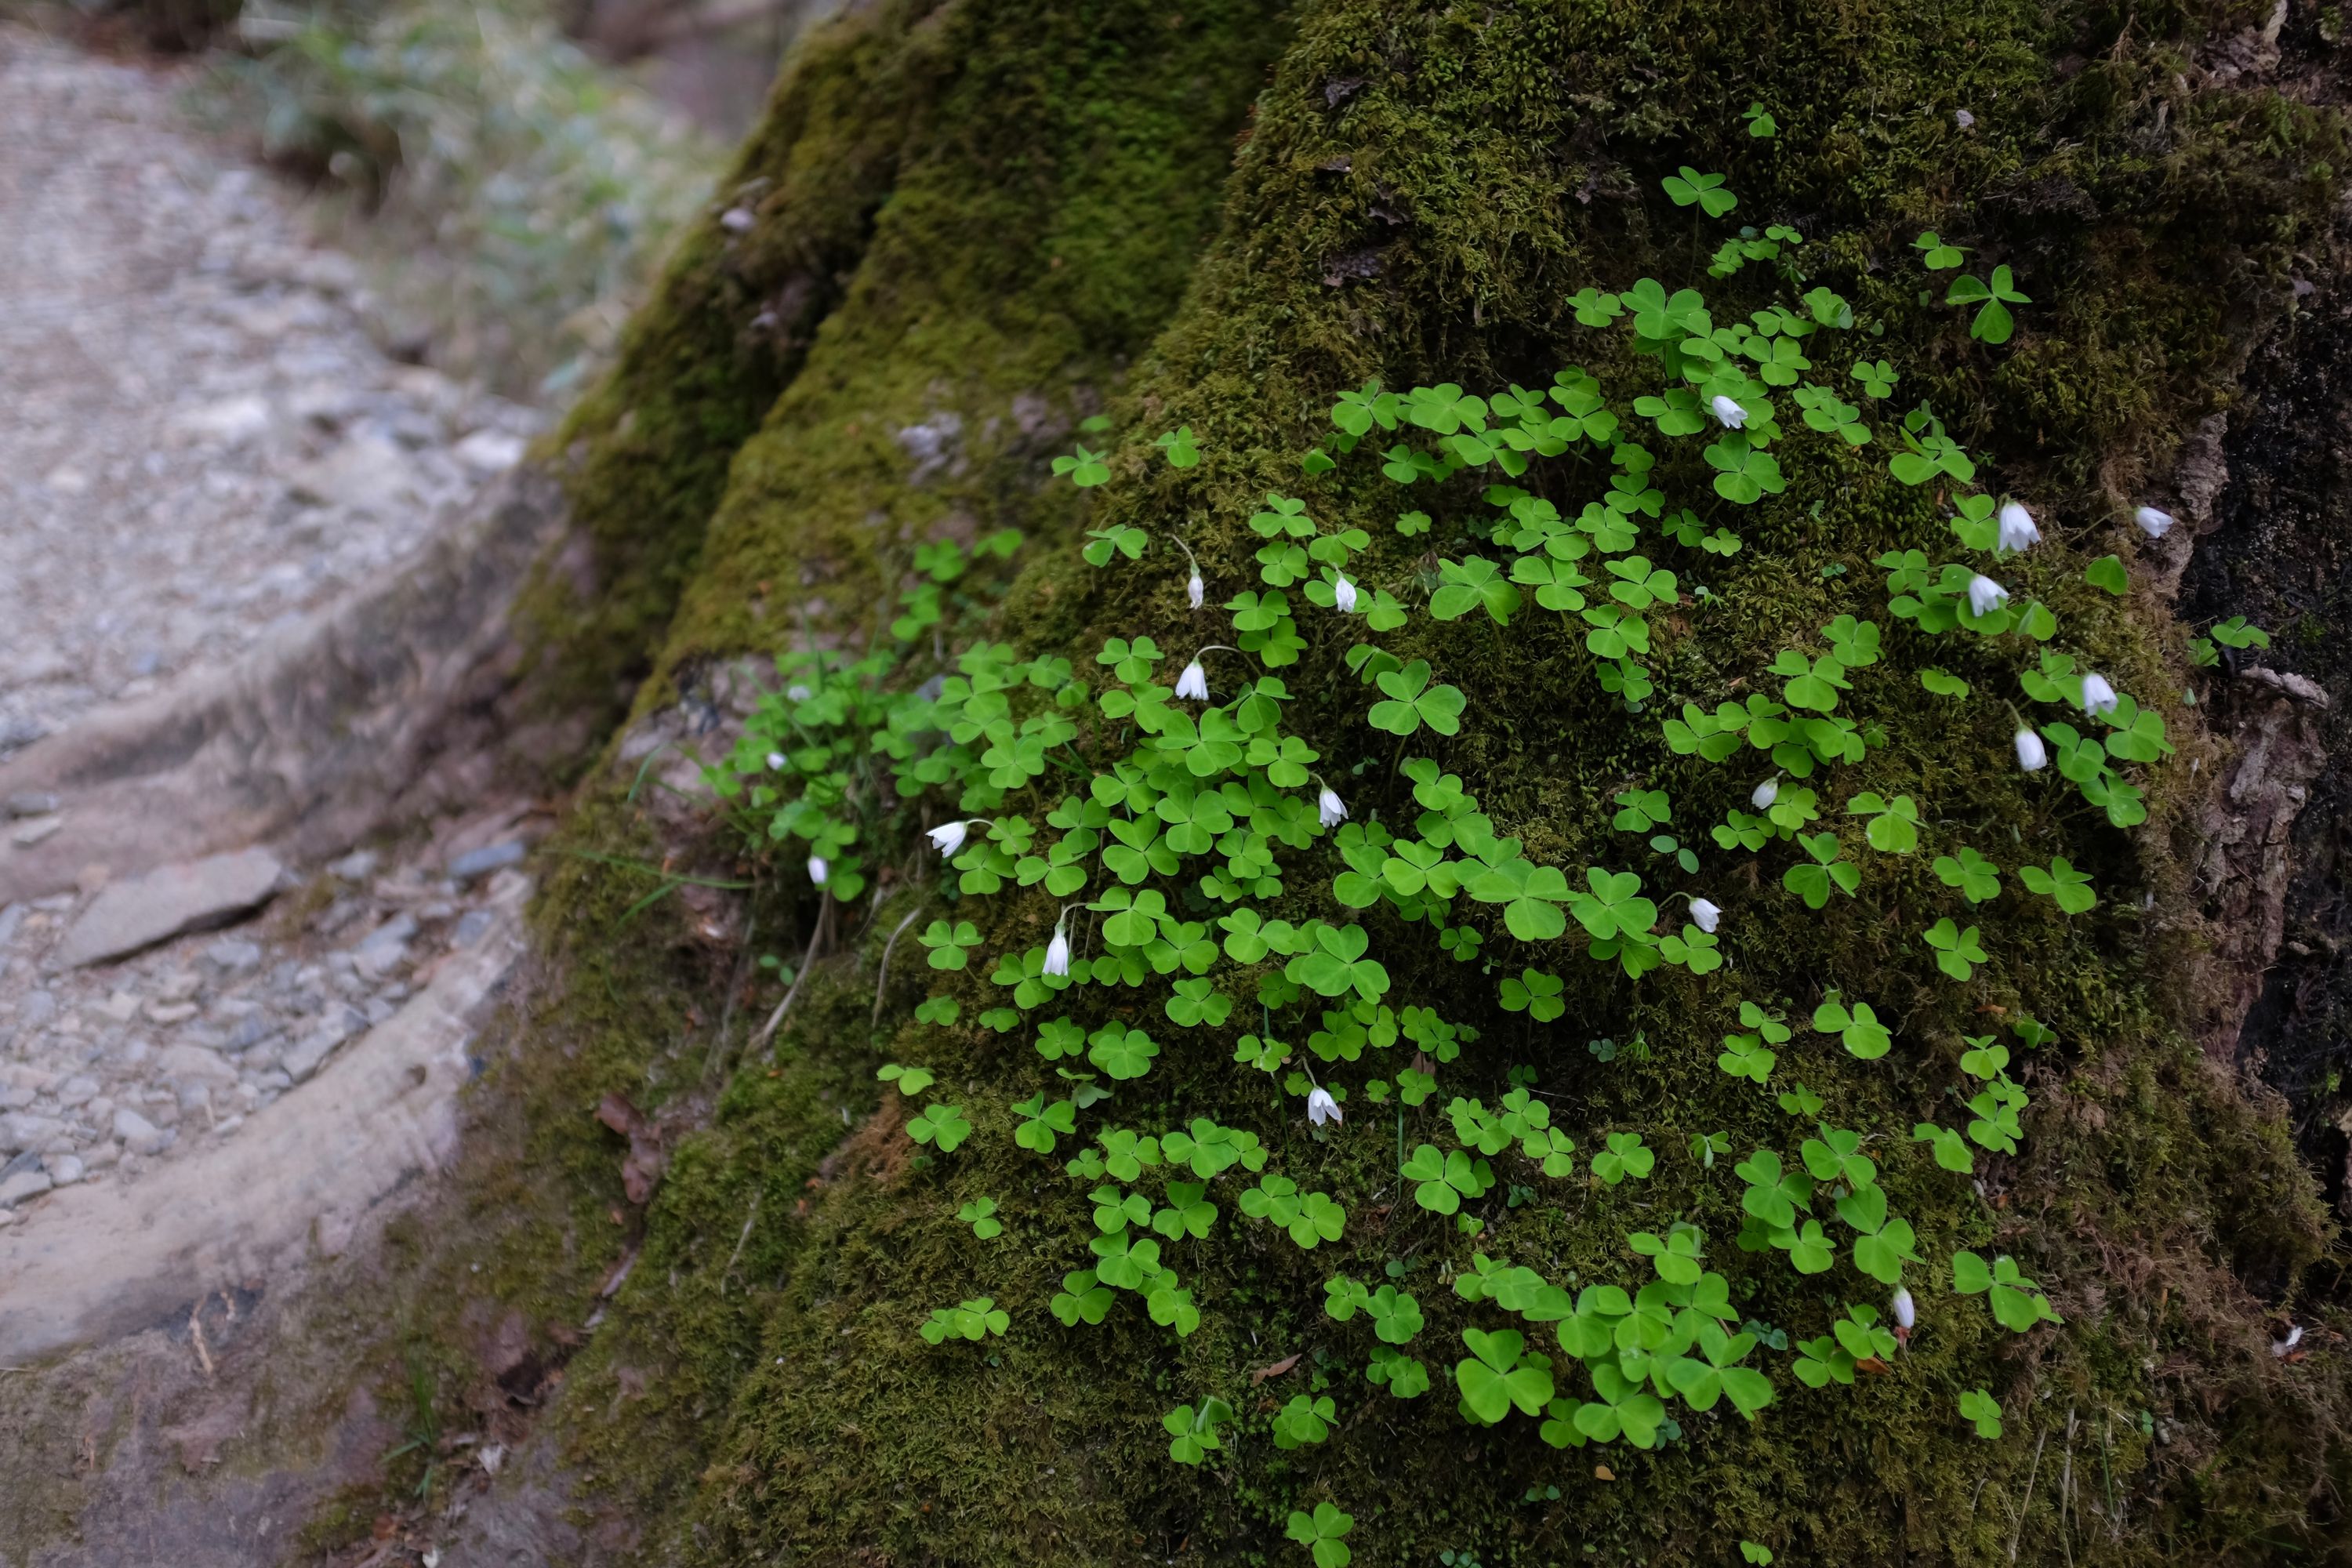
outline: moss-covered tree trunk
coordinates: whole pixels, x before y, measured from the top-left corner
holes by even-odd
[[[2241,749],[2291,651],[2198,650],[2172,600],[2194,538],[2253,504],[2224,485],[2223,442],[2309,489],[2332,458],[2256,442],[2245,365],[2334,362],[2299,299],[2341,287],[2331,26],[2305,10],[1932,1],[1457,5],[879,0],[807,42],[730,184],[557,454],[587,541],[536,594],[545,667],[633,715],[579,804],[543,921],[553,981],[509,1082],[530,1126],[501,1290],[570,1322],[625,1246],[642,1249],[575,1363],[556,1420],[586,1496],[635,1515],[654,1560],[707,1562],[2173,1562],[2342,1559],[2347,1380],[2309,1273],[2334,1237],[2281,1111],[2240,1075],[2227,988],[2261,990],[2263,900],[2216,843],[2243,826]],[[722,806],[645,789],[656,740],[693,741],[733,660],[786,657]],[[677,1146],[652,1205],[616,1233],[614,1151],[583,1113],[607,1089],[667,1107]],[[615,856],[756,884],[689,913]],[[749,957],[803,969],[772,1046],[743,1040],[787,991]],[[1993,506],[2014,496],[2040,526],[2030,549],[1997,550]],[[950,866],[919,830],[979,818]],[[1917,1305],[1906,1345],[1887,1334],[1896,1278]],[[2199,615],[2257,614],[2207,575]],[[1191,1419],[1215,1399],[1234,1413],[1202,1454]],[[1345,1120],[1309,1125],[1315,1087],[1344,1099]],[[2180,518],[2160,542],[2132,526],[2141,506]],[[2084,712],[2090,671],[2131,705]],[[1176,677],[1208,645],[1209,702]],[[2053,755],[2021,770],[2021,724]]]

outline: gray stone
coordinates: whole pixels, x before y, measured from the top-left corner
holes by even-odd
[[[364,1005],[364,1015],[371,1026],[384,1022],[395,1015],[398,1009],[394,1003],[382,996],[377,996],[370,999]]]
[[[45,1171],[35,1170],[21,1173],[0,1182],[0,1209],[11,1208],[26,1199],[48,1192],[54,1184],[50,1175]]]
[[[22,1150],[42,1148],[65,1130],[65,1123],[56,1119],[29,1112],[18,1111],[0,1114],[0,1152],[14,1153]]]
[[[27,909],[22,902],[13,902],[0,908],[0,949],[5,949],[13,942]]]
[[[28,819],[11,833],[11,841],[19,847],[29,847],[37,846],[62,828],[64,819],[61,815]]]
[[[64,1154],[50,1157],[45,1163],[45,1168],[54,1185],[61,1187],[74,1184],[84,1179],[86,1169],[84,1161],[77,1155]]]
[[[133,1153],[152,1155],[166,1146],[167,1141],[162,1130],[147,1118],[127,1107],[121,1107],[115,1111],[110,1129],[113,1138]]]
[[[361,849],[352,852],[331,863],[326,868],[331,874],[346,882],[356,883],[363,882],[373,876],[379,862],[379,856],[373,850]]]
[[[390,918],[359,943],[351,952],[351,961],[357,971],[372,981],[379,981],[409,961],[408,942],[417,930],[417,919],[405,911]]]
[[[347,1006],[338,1006],[331,1011],[327,1019],[288,1049],[280,1065],[285,1074],[294,1082],[305,1081],[340,1044],[368,1026],[365,1016]]]
[[[394,443],[369,434],[353,437],[325,457],[297,469],[290,488],[298,500],[342,507],[386,519],[417,500],[414,465]]]
[[[35,1028],[47,1025],[57,1016],[58,1005],[53,994],[46,990],[36,990],[26,994],[17,1004],[17,1018],[21,1026]]]
[[[460,948],[472,946],[496,924],[496,918],[489,910],[475,910],[467,912],[457,921],[451,938],[453,945]]]
[[[99,1096],[100,1086],[97,1079],[85,1076],[76,1076],[67,1080],[58,1089],[58,1100],[61,1106],[71,1109],[88,1104]]]
[[[77,967],[125,955],[185,932],[220,924],[264,904],[274,893],[283,868],[275,855],[257,848],[163,868],[104,889],[75,921],[60,943],[54,962],[64,967]]]
[[[520,864],[526,856],[528,847],[520,841],[509,841],[471,851],[453,858],[448,865],[449,875],[461,883],[469,882],[495,871]]]
[[[44,816],[57,813],[61,805],[58,797],[53,794],[36,792],[21,792],[9,795],[5,804],[5,815],[16,818]]]
[[[275,1031],[266,1015],[257,1012],[239,1020],[229,1035],[226,1048],[232,1053],[245,1052],[268,1039]]]
[[[165,1047],[156,1058],[156,1071],[163,1077],[180,1082],[226,1086],[236,1082],[237,1070],[218,1053],[191,1044],[176,1044]]]
[[[257,943],[236,938],[225,938],[207,946],[201,954],[204,963],[224,975],[236,974],[258,967],[263,955]]]

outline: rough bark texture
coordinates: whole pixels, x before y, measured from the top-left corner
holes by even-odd
[[[2309,1126],[2343,1105],[2335,814],[2298,809],[2342,793],[2336,165],[2346,154],[2319,17],[2223,5],[874,5],[820,29],[711,220],[554,452],[583,541],[531,600],[558,686],[635,718],[587,777],[541,916],[551,982],[516,1011],[486,1103],[504,1121],[416,1242],[403,1325],[442,1348],[453,1398],[494,1400],[485,1322],[517,1323],[530,1366],[566,1364],[528,1478],[487,1505],[478,1541],[530,1539],[569,1497],[627,1520],[583,1542],[580,1561],[945,1563],[1305,1560],[1283,1540],[1293,1510],[1346,1508],[1358,1562],[1738,1561],[1738,1541],[1793,1563],[2344,1561],[2348,1385],[2326,1295],[2336,1241],[2279,1105],[2240,1069],[2270,1074]],[[1063,656],[1083,672],[1107,637],[1231,641],[1230,617],[1185,608],[1181,532],[1216,601],[1256,588],[1261,542],[1243,521],[1270,489],[1378,541],[1361,563],[1415,614],[1387,649],[1427,658],[1469,699],[1458,736],[1417,740],[1540,865],[1632,865],[1684,891],[1670,866],[1612,827],[1628,784],[1670,789],[1733,967],[1706,979],[1664,968],[1631,982],[1570,947],[1522,945],[1476,908],[1485,963],[1462,963],[1390,913],[1343,910],[1322,843],[1290,864],[1266,914],[1362,920],[1392,998],[1475,1025],[1436,1101],[1396,1116],[1362,1096],[1394,1068],[1318,1064],[1356,1095],[1340,1134],[1309,1138],[1297,1100],[1230,1060],[1231,1028],[1168,1028],[1160,988],[1065,1002],[1148,1022],[1164,1050],[1084,1125],[1173,1129],[1196,1115],[1256,1131],[1271,1168],[1344,1201],[1347,1234],[1311,1253],[1244,1220],[1229,1181],[1218,1228],[1177,1254],[1202,1312],[1180,1341],[1124,1298],[1108,1323],[1066,1330],[1047,1310],[1066,1273],[1089,1263],[1092,1184],[1013,1145],[1011,1107],[1061,1092],[1034,1020],[1004,1037],[975,1025],[993,956],[1043,942],[1057,914],[1041,890],[950,910],[912,814],[866,850],[880,887],[799,994],[772,1061],[741,1059],[750,954],[823,929],[795,856],[771,861],[673,791],[747,708],[743,658],[882,644],[915,549],[1013,525],[1032,543],[1009,590],[979,573],[944,629]],[[1362,451],[1318,479],[1300,459],[1343,388],[1456,381],[1476,392],[1589,368],[1660,453],[1668,508],[1709,501],[1696,443],[1657,440],[1629,407],[1656,375],[1618,327],[1594,329],[1569,301],[1580,289],[1705,288],[1719,321],[1813,285],[1840,292],[1873,336],[1840,341],[1816,378],[1846,384],[1847,348],[1898,364],[1858,453],[1824,442],[1792,460],[1785,493],[1714,509],[1745,538],[1730,557],[1666,544],[1686,590],[1648,661],[1656,698],[1629,715],[1584,652],[1581,628],[1423,612],[1477,485],[1398,491]],[[1744,1319],[1824,1333],[1843,1304],[1883,1292],[1743,1251],[1734,1162],[1811,1121],[1775,1102],[1798,1079],[1870,1133],[1894,1207],[1918,1227],[1922,1330],[1887,1373],[1811,1391],[1762,1355],[1779,1399],[1755,1424],[1688,1411],[1678,1441],[1563,1451],[1454,1415],[1452,1387],[1394,1402],[1362,1376],[1370,1341],[1322,1310],[1336,1273],[1415,1290],[1433,1370],[1505,1324],[1448,1288],[1484,1252],[1570,1284],[1648,1279],[1633,1231],[1698,1225]],[[1886,621],[1876,555],[1952,557],[1947,494],[1887,476],[1900,412],[1925,399],[2003,489],[2032,497],[2048,542],[2000,569],[2050,605],[2065,647],[2162,712],[2180,754],[2148,771],[2147,826],[2125,833],[2011,760],[2005,701],[2034,649],[1888,632],[1850,713],[1880,738],[1822,788],[1824,816],[1873,789],[1920,799],[1920,853],[1864,855],[1860,898],[1809,912],[1704,829],[1745,802],[1760,758],[1710,768],[1663,742],[1658,721],[1719,702],[1840,612]],[[1399,1190],[1397,1142],[1442,1142],[1444,1100],[1498,1096],[1529,1066],[1588,1160],[1608,1131],[1641,1130],[1659,1152],[1648,1183],[1542,1182],[1474,1239],[1415,1209]],[[1286,730],[1307,737],[1361,817],[1411,822],[1389,738],[1344,658],[1367,633],[1295,604]],[[1971,1033],[2029,1013],[2060,1040],[2018,1066],[2033,1096],[2023,1147],[1970,1182],[1906,1140],[1918,1121],[1966,1119],[1947,1093]],[[1725,227],[1673,205],[1659,179],[1685,164],[1725,173],[1744,218],[1802,233],[1799,287],[1703,276]],[[2032,302],[1998,349],[1971,342],[1911,240],[1926,227],[2013,268]],[[2011,876],[2057,848],[2092,873],[2096,910],[2070,919],[2013,886],[1980,914],[1930,870],[1936,854],[1985,846]],[[2011,1254],[2048,1288],[2064,1327],[2015,1336],[1948,1279],[1958,1247]],[[971,1142],[919,1163],[882,1061],[925,1062],[978,1125]],[[2250,671],[2200,673],[2171,596],[2200,625],[2231,614],[2315,627]],[[1800,1026],[1768,1092],[1717,1068],[1741,997]],[[1241,1410],[1232,1452],[1197,1470],[1170,1462],[1160,1413],[1208,1393]],[[987,935],[961,976],[929,974],[886,943],[910,913],[979,921]],[[1856,1061],[1801,1025],[1833,986],[1898,1022],[1895,1055]],[[618,1092],[653,1114],[667,1173],[642,1207],[624,1186],[625,1149],[590,1112]],[[1123,431],[1090,501],[1045,472],[1079,416],[1105,408]],[[1918,934],[1934,918],[1982,921],[1991,961],[1968,986],[1937,978]],[[984,1345],[926,1345],[931,1310],[982,1293],[1014,1327]],[[1566,1016],[1549,1026],[1503,1012],[1496,983],[1525,966],[1559,971]],[[1328,1441],[1281,1450],[1268,1441],[1276,1405],[1306,1392],[1338,1405]],[[1083,526],[1154,536],[1141,562],[1078,563]],[[751,874],[648,910],[658,867]],[[2126,521],[2133,504],[2170,503],[2187,521],[2145,553]],[[1964,1391],[1989,1389],[2007,1432],[1981,1441],[1955,1412]],[[1607,486],[1603,464],[1546,479],[1570,513]],[[956,1027],[915,1024],[932,979],[963,1004]],[[1188,426],[1206,460],[1169,468],[1150,444]],[[958,1205],[992,1196],[1011,1231],[991,1244]],[[2297,1358],[2270,1352],[2272,1313],[2311,1326]],[[1964,705],[1922,696],[1930,665],[1966,676]],[[2107,553],[2134,563],[2128,594],[2083,575]],[[1440,519],[1429,541],[1399,535],[1407,508]],[[1780,133],[1748,137],[1740,111],[1769,106]],[[1727,1134],[1727,1160],[1687,1152],[1694,1135]],[[2317,286],[2317,317],[2294,310],[2294,276]]]

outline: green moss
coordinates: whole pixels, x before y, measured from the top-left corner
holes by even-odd
[[[1713,871],[1734,970],[1625,982],[1574,952],[1526,952],[1489,927],[1486,966],[1457,963],[1384,913],[1366,916],[1396,992],[1485,1030],[1441,1089],[1494,1100],[1525,1062],[1589,1154],[1607,1130],[1640,1128],[1662,1157],[1650,1183],[1538,1182],[1475,1244],[1400,1199],[1395,1116],[1359,1100],[1336,1136],[1309,1137],[1295,1103],[1171,1027],[1157,1068],[1086,1120],[1157,1131],[1202,1114],[1259,1131],[1281,1170],[1347,1204],[1346,1240],[1307,1255],[1240,1215],[1228,1182],[1213,1240],[1170,1247],[1206,1320],[1177,1342],[1124,1297],[1103,1329],[1062,1331],[1045,1307],[1090,1230],[1084,1184],[1010,1145],[1007,1109],[1042,1081],[1025,1035],[886,1029],[894,1058],[927,1062],[980,1129],[965,1149],[917,1163],[894,1095],[876,1096],[866,973],[882,920],[803,997],[776,1064],[739,1074],[655,1205],[636,1267],[574,1377],[566,1429],[594,1489],[634,1501],[687,1562],[1265,1560],[1286,1510],[1328,1496],[1356,1514],[1362,1561],[1718,1562],[1743,1535],[1798,1561],[1947,1561],[2225,1562],[2328,1546],[2347,1468],[2342,1369],[2269,1357],[2253,1291],[2288,1292],[2330,1235],[2281,1127],[2198,1058],[2167,998],[2187,874],[2165,829],[2195,796],[2184,767],[2157,770],[2156,823],[2126,837],[2007,763],[2012,651],[1896,628],[1844,710],[1886,735],[1822,793],[1912,793],[1932,819],[1922,854],[1864,857],[1867,897],[1813,914]],[[1244,516],[1270,487],[1386,540],[1364,578],[1419,605],[1428,561],[1389,529],[1398,510],[1474,513],[1475,488],[1398,493],[1359,458],[1319,482],[1297,473],[1335,390],[1366,379],[1533,383],[1580,363],[1623,401],[1651,380],[1620,332],[1577,328],[1562,302],[1580,287],[1693,278],[1707,247],[1654,184],[1681,162],[1729,173],[1744,217],[1806,231],[1803,265],[1885,333],[1838,344],[1896,362],[1906,379],[1862,456],[1797,446],[1787,494],[1730,517],[1748,547],[1731,561],[1654,549],[1717,597],[1664,626],[1654,710],[1629,720],[1600,688],[1575,629],[1418,622],[1383,646],[1428,658],[1471,699],[1464,734],[1430,747],[1539,863],[1637,867],[1654,885],[1684,886],[1606,817],[1628,781],[1671,790],[1678,833],[1697,839],[1768,768],[1673,759],[1657,738],[1660,711],[1731,696],[1836,613],[1880,608],[1875,553],[1945,545],[1941,498],[1894,485],[1882,466],[1898,413],[1924,397],[2063,541],[2002,571],[2060,613],[2064,645],[2144,697],[2180,689],[2181,647],[2150,608],[2079,581],[2186,427],[2227,399],[2242,350],[2296,247],[2322,246],[2336,123],[2257,86],[2179,88],[2179,65],[2240,17],[1979,5],[1419,7],[1338,0],[1312,10],[1268,86],[1187,303],[1129,384],[1113,347],[1149,328],[1200,208],[1126,199],[1138,170],[1168,184],[1207,154],[1164,155],[1200,58],[1234,24],[1188,16],[1156,53],[1139,13],[1082,7],[1009,20],[981,5],[942,13],[939,133],[901,166],[856,279],[732,472],[664,664],[788,640],[869,635],[920,538],[1014,521],[1050,539],[1008,603],[1007,634],[1079,662],[1112,632],[1181,649],[1218,638],[1222,616],[1187,617],[1171,553],[1096,573],[1075,563],[1077,500],[1034,487],[1069,415],[1107,394],[1130,433],[1088,521],[1183,531],[1221,596],[1257,583]],[[1790,1152],[1811,1128],[1712,1060],[1743,995],[1804,1016],[1831,984],[1900,1022],[1899,1057],[1862,1064],[1801,1026],[1773,1084],[1809,1083],[1836,1124],[1870,1130],[1890,1197],[1921,1234],[1923,1329],[1894,1373],[1816,1394],[1773,1365],[1780,1400],[1758,1424],[1693,1415],[1666,1449],[1553,1452],[1518,1417],[1488,1433],[1455,1422],[1446,1384],[1403,1407],[1360,1379],[1368,1338],[1321,1315],[1321,1280],[1399,1265],[1432,1320],[1415,1352],[1450,1364],[1471,1313],[1447,1287],[1476,1247],[1568,1283],[1641,1279],[1625,1232],[1697,1223],[1742,1311],[1808,1337],[1864,1289],[1738,1253],[1738,1184],[1685,1152],[1694,1133]],[[661,942],[619,930],[623,879],[582,866],[550,894],[566,983],[535,1026],[574,1054],[542,1080],[530,1179],[572,1195],[568,1224],[519,1233],[509,1289],[593,1278],[614,1152],[581,1131],[593,1095],[655,1069],[686,1093],[668,1051],[692,977]],[[2017,1010],[2050,1023],[2024,1152],[1969,1184],[1903,1140],[1914,1120],[1965,1120],[1947,1097],[1965,1035]],[[1310,736],[1359,813],[1410,819],[1342,653],[1359,629],[1310,611],[1286,728]],[[1920,290],[1908,240],[1927,226],[2017,271],[2034,301],[2010,349],[1973,346]],[[2070,1318],[2066,1330],[2017,1340],[1940,1285],[1957,1247],[2016,1253]],[[1234,1459],[1199,1473],[1169,1463],[1160,1413],[1211,1392],[1243,1409]],[[2013,888],[2024,845],[2093,870],[2103,904],[2072,921]],[[1994,963],[1966,990],[1935,974],[1918,934],[1939,913],[1982,921]],[[913,1331],[929,1310],[985,1291],[1014,1318],[1005,1341],[926,1348]],[[1340,1401],[1340,1428],[1319,1448],[1271,1450],[1265,1416],[1318,1381]],[[1526,963],[1563,972],[1568,1018],[1540,1028],[1495,1008],[1495,979]],[[1964,842],[2002,864],[2012,892],[1969,916],[1927,864]],[[912,482],[903,428],[956,414],[966,463]],[[992,948],[1042,942],[1052,911],[1026,896],[991,905]],[[2003,1394],[2010,1436],[1984,1445],[1956,1416],[1959,1391]],[[1934,662],[1977,684],[1967,705],[1927,709],[1914,679]],[[1678,446],[1658,469],[1673,503],[1706,493],[1705,469]],[[1172,472],[1147,442],[1182,422],[1210,460]],[[953,1215],[981,1194],[999,1200],[1007,1235],[982,1243]],[[1274,913],[1334,912],[1305,865]],[[608,804],[576,829],[606,847],[640,831]],[[1707,291],[1742,312],[1771,298],[1754,271]],[[1584,1041],[1640,1032],[1652,1053],[1599,1063]],[[1757,143],[1736,117],[1755,98],[1784,129]],[[1440,1141],[1434,1107],[1402,1116],[1406,1142]],[[1554,471],[1579,500],[1601,480],[1570,459]],[[990,990],[977,972],[951,984],[971,1015]],[[1150,1021],[1156,991],[1108,1004]]]

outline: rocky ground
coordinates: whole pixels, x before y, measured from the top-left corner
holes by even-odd
[[[149,64],[116,64],[0,25],[0,750],[1,757],[94,710],[231,660],[277,626],[392,566],[521,452],[540,416],[385,355],[366,335],[355,264],[307,240],[299,195],[193,128],[182,107],[186,78]],[[497,908],[512,909],[529,822],[509,809],[449,827],[394,856],[357,852],[328,868],[285,867],[260,849],[113,886],[95,868],[78,891],[0,908],[0,1227],[14,1224],[48,1192],[81,1182],[123,1181],[238,1131],[400,1005],[446,953],[480,941]],[[0,801],[0,858],[41,842],[75,809],[70,797]]]

